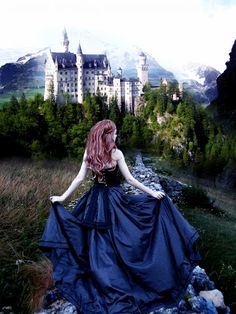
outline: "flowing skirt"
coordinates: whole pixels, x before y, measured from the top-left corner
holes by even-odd
[[[198,237],[197,231],[189,224],[167,196],[159,200],[147,194],[133,195],[126,195],[120,186],[106,186],[97,184],[93,186],[78,202],[73,211],[69,212],[60,203],[54,203],[52,208],[40,243],[40,247],[52,262],[54,270],[54,279],[56,286],[67,300],[74,304],[81,313],[88,314],[148,313],[164,306],[173,306],[177,304],[184,294],[193,270],[200,258],[195,246],[195,242]]]

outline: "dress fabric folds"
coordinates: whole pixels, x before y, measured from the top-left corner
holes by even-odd
[[[198,235],[197,231],[189,224],[167,196],[159,200],[147,194],[129,195],[124,193],[118,179],[118,167],[104,171],[104,181],[100,184],[96,178],[93,187],[81,197],[71,213],[61,203],[53,203],[40,243],[40,247],[53,264],[55,284],[65,298],[76,306],[79,312],[86,314],[118,314],[140,313],[145,314],[164,306],[173,306],[177,304],[184,294],[193,270],[200,258],[195,246]]]

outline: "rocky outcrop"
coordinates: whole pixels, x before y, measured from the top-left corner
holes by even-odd
[[[212,102],[208,109],[212,116],[216,119],[221,122],[222,127],[227,130],[230,130],[231,128],[236,129],[236,94],[235,90],[236,82],[236,39],[231,50],[229,54],[230,60],[226,62],[226,70],[217,78],[217,82],[218,96],[216,100]]]

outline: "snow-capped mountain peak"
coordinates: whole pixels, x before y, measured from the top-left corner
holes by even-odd
[[[42,56],[47,53],[50,49],[51,48],[47,47],[43,49],[42,49],[35,53],[29,53],[25,55],[24,56],[19,58],[16,62],[16,63],[20,64],[24,64],[28,62],[30,60],[34,58],[37,58]]]
[[[214,68],[213,67],[194,62],[184,65],[178,74],[178,76],[181,81],[192,80],[193,80],[204,86],[215,81],[220,74],[220,72]]]

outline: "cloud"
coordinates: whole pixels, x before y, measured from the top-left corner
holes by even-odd
[[[137,45],[154,56],[160,64],[169,69],[176,67],[188,61],[196,61],[214,66],[222,71],[235,38],[235,27],[234,22],[236,14],[236,6],[235,1],[225,0],[145,0],[88,0],[84,1],[72,0],[33,0],[10,0],[1,2],[1,12],[0,27],[2,31],[1,36],[1,46],[11,48],[25,48],[38,50],[46,46],[58,47],[61,40],[62,29],[66,26],[68,32],[71,36],[71,44],[77,45],[80,39],[80,34],[87,30],[105,40],[124,42]]]

